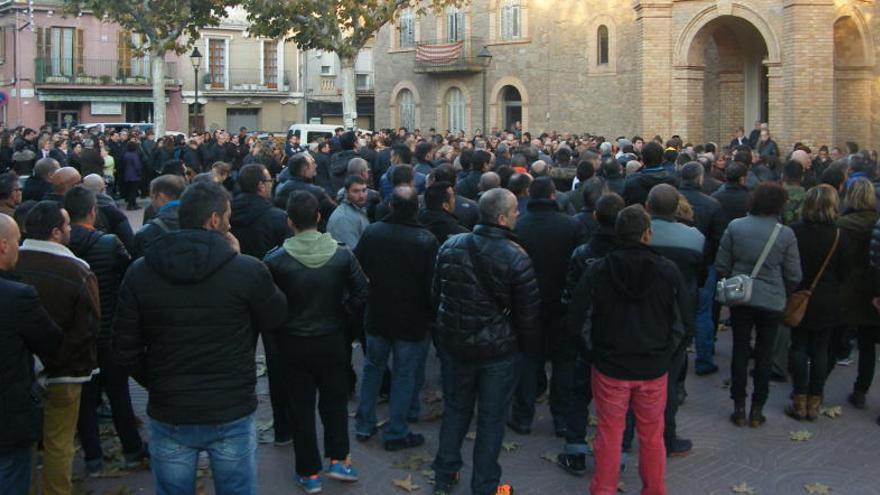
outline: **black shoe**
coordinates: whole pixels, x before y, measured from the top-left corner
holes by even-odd
[[[866,397],[864,393],[860,392],[855,392],[855,391],[848,396],[848,400],[855,408],[860,409],[866,409]]]
[[[770,381],[778,383],[786,383],[787,381],[787,377],[783,374],[782,374],[775,372],[771,372],[769,378]]]
[[[743,427],[747,425],[747,421],[744,402],[736,402],[734,412],[731,414],[730,419],[733,424],[738,427]]]
[[[387,451],[396,451],[420,446],[424,444],[425,440],[423,435],[419,434],[410,433],[405,437],[400,439],[390,440],[386,440],[384,443],[384,449]]]
[[[718,372],[720,367],[714,364],[710,366],[700,367],[695,369],[695,374],[698,376],[708,376]]]
[[[408,424],[415,424],[419,423],[420,419],[419,417],[408,417],[407,416],[406,421]]]
[[[518,425],[512,421],[508,421],[507,426],[516,433],[520,435],[529,435],[531,432],[530,427]]]
[[[676,438],[666,443],[667,457],[683,457],[689,455],[693,449],[692,441],[676,437]]]
[[[374,427],[370,433],[366,434],[358,432],[355,433],[355,437],[358,442],[363,443],[367,442],[378,432],[378,428]]]
[[[581,476],[586,472],[586,454],[570,454],[562,453],[557,455],[557,465],[559,466],[567,472],[574,475]]]

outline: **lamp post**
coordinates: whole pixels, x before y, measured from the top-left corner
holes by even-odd
[[[191,62],[194,69],[194,86],[195,90],[194,113],[194,119],[191,119],[194,127],[198,121],[199,109],[199,103],[198,99],[199,93],[199,82],[198,78],[200,66],[202,61],[202,56],[198,49],[196,45],[190,55]],[[191,132],[197,129],[190,129]]]
[[[481,62],[483,66],[482,81],[482,131],[484,139],[487,135],[486,127],[487,125],[487,99],[486,95],[487,91],[487,72],[493,56],[486,46],[483,46],[477,57]]]

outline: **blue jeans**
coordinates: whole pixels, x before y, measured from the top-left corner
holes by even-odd
[[[406,418],[418,417],[419,411],[418,396],[424,377],[424,368],[429,346],[429,339],[418,342],[410,342],[399,340],[389,340],[378,336],[366,335],[366,352],[361,381],[360,401],[356,416],[355,432],[362,435],[372,435],[377,425],[375,408],[382,381],[382,377],[390,355],[393,355],[391,390],[389,404],[389,422],[384,426],[383,437],[384,441],[406,438],[410,433]]]
[[[436,473],[436,489],[449,489],[455,476],[463,466],[461,451],[462,442],[470,427],[475,405],[478,411],[473,456],[473,473],[471,483],[472,493],[476,495],[490,495],[495,493],[501,477],[501,467],[498,460],[505,431],[505,416],[513,395],[517,380],[517,364],[520,356],[515,355],[485,362],[462,362],[451,359],[447,362],[446,371],[453,386],[448,396],[444,397],[444,410],[439,439],[439,448],[432,467]]]
[[[190,495],[195,493],[195,486],[199,451],[206,451],[209,455],[216,495],[256,495],[256,460],[257,440],[254,413],[234,421],[222,424],[176,425],[150,420],[150,440],[151,466],[157,495]]]
[[[0,493],[14,495],[24,495],[28,494],[30,488],[32,455],[32,449],[29,447],[23,447],[0,456]]]
[[[717,280],[717,273],[714,268],[710,265],[707,277],[706,282],[699,292],[699,304],[697,313],[695,339],[696,356],[695,367],[696,370],[702,370],[710,368],[714,365],[714,342],[715,338],[714,305],[715,287]]]

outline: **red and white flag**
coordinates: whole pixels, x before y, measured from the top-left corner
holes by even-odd
[[[463,45],[462,41],[448,43],[427,45],[423,44],[417,45],[416,50],[416,61],[421,62],[426,62],[438,65],[446,64],[454,62],[461,56]]]

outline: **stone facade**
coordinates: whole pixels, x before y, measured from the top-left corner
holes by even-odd
[[[374,55],[376,86],[376,127],[402,126],[404,120],[419,128],[445,130],[458,123],[468,134],[485,125],[489,129],[509,126],[511,116],[519,117],[525,129],[535,132],[552,130],[616,135],[668,136],[679,133],[686,141],[728,143],[736,126],[744,126],[747,134],[757,120],[769,122],[773,136],[785,150],[798,141],[814,146],[856,141],[864,148],[880,147],[880,69],[875,52],[880,44],[880,6],[870,0],[662,0],[602,1],[474,0],[462,8],[463,34],[449,34],[454,12],[429,12],[414,21],[415,46],[442,47],[459,38],[463,41],[459,61],[425,61],[425,52],[408,45],[399,21],[384,27],[377,37]],[[493,57],[484,72],[478,54],[484,46]]]

